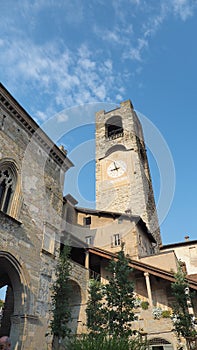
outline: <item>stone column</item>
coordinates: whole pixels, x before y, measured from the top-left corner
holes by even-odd
[[[85,269],[86,267],[89,271],[89,252],[87,249],[85,252]]]
[[[152,295],[150,281],[149,273],[148,272],[144,272],[144,274],[146,282],[147,292],[150,306],[152,307],[153,306]]]

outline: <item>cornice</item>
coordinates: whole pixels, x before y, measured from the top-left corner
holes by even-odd
[[[0,82],[0,104],[2,111],[6,112],[26,131],[30,138],[33,136],[35,140],[50,157],[65,171],[72,167],[73,163],[67,158],[66,151],[61,150],[47,135],[32,118],[18,102],[14,98],[4,86]]]

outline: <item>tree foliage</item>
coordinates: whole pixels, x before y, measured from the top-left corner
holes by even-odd
[[[130,335],[132,332],[131,327],[131,323],[134,319],[134,315],[133,311],[134,305],[133,287],[133,282],[129,278],[130,272],[131,274],[131,269],[128,264],[128,258],[124,255],[123,245],[121,250],[117,256],[117,260],[111,260],[107,269],[110,273],[109,278],[109,282],[105,288],[106,306],[106,311],[108,314],[108,328],[109,334],[114,334],[117,336],[126,335]]]
[[[99,335],[98,334],[95,338],[91,335],[83,335],[83,337],[79,338],[75,338],[71,339],[69,344],[66,348],[66,349],[73,350],[96,350],[100,349],[105,350],[146,350],[147,348],[147,344],[146,342],[141,340],[139,336],[137,336],[134,338],[129,338],[122,335],[122,337],[117,337],[115,336],[111,337],[107,337]]]
[[[186,274],[182,271],[181,264],[179,264],[177,273],[175,275],[175,282],[171,284],[172,292],[172,293],[175,299],[175,301],[173,305],[173,321],[175,328],[176,331],[179,336],[188,337],[195,335],[196,333],[194,325],[193,315],[189,314],[188,306],[191,301],[191,295],[189,295],[189,288],[188,283],[186,279]]]
[[[91,334],[99,334],[104,332],[104,325],[106,322],[104,321],[105,315],[105,311],[103,307],[104,290],[104,286],[102,285],[100,281],[94,280],[90,280],[89,296],[89,300],[88,300],[86,312],[87,316],[87,326],[90,331]]]
[[[122,245],[121,251],[117,253],[117,258],[110,261],[107,270],[109,273],[108,282],[105,286],[99,282],[95,282],[90,285],[90,294],[87,311],[88,327],[94,334],[106,334],[113,335],[118,337],[123,335],[128,336],[132,334],[131,323],[134,319],[133,306],[134,308],[133,283],[129,278],[131,271],[131,269],[128,264],[128,258],[125,256],[123,247]]]
[[[71,293],[71,287],[69,281],[71,269],[71,265],[69,260],[70,252],[70,246],[65,246],[63,251],[60,254],[59,259],[57,263],[56,270],[56,279],[53,285],[52,290],[52,319],[50,325],[52,334],[59,339],[64,338],[70,335],[71,331],[68,324],[71,319],[71,308],[69,300]]]

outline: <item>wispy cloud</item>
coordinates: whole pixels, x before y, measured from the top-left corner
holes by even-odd
[[[172,8],[175,15],[180,17],[183,21],[187,20],[189,17],[193,16],[195,9],[197,6],[197,1],[195,0],[172,0]]]
[[[124,98],[124,83],[130,79],[131,85],[134,74],[142,71],[144,58],[151,46],[151,39],[167,21],[169,17],[173,16],[184,22],[193,15],[197,5],[197,0],[144,0],[112,0],[108,2],[101,0],[93,1],[93,5],[89,3],[85,9],[82,1],[76,0],[70,2],[50,0],[21,0],[16,7],[14,0],[9,0],[12,5],[12,17],[4,4],[1,14],[5,19],[0,21],[0,29],[4,36],[0,40],[0,48],[2,52],[0,56],[0,64],[2,71],[3,81],[10,87],[18,93],[35,96],[32,109],[38,120],[44,120],[56,111],[77,104],[95,101],[118,101]],[[50,14],[49,18],[55,20],[50,22],[53,36],[50,36],[42,23],[42,16],[46,17],[45,13]],[[108,9],[108,21],[103,20],[103,16]],[[63,29],[58,29],[63,22]],[[97,17],[97,10],[101,12]],[[42,27],[43,32],[39,34]]]
[[[27,0],[21,0],[17,5],[17,7],[20,11],[23,17],[33,20],[32,19],[34,16],[39,14],[40,12],[49,10],[52,12],[57,10],[61,11],[64,16],[64,20],[65,20],[69,23],[80,23],[84,18],[84,7],[83,3],[79,0],[75,0],[69,1],[61,0],[55,1],[57,0],[35,0],[31,1]]]
[[[49,96],[54,95],[49,100],[47,112],[37,110],[37,118],[42,121],[48,117],[47,113],[77,104],[80,104],[95,101],[109,101],[113,89],[115,95],[120,95],[119,88],[122,84],[119,74],[115,74],[113,70],[113,64],[111,60],[107,59],[103,61],[98,58],[96,53],[89,50],[87,46],[83,44],[77,51],[72,51],[60,43],[50,44],[42,46],[36,45],[29,41],[16,40],[14,43],[6,39],[3,43],[4,58],[6,56],[6,61],[0,56],[0,65],[5,68],[8,81],[16,86],[27,83],[29,84],[29,88],[37,89],[39,88],[43,95]],[[52,107],[51,100],[56,104]]]
[[[120,25],[116,25],[114,28],[108,29],[106,28],[102,29],[99,27],[95,25],[94,28],[94,30],[95,34],[112,45],[118,45],[116,44],[123,46],[128,46],[130,42],[131,36],[132,38],[133,29],[132,24],[128,25],[127,23],[125,26]]]
[[[112,28],[100,28],[95,25],[94,29],[95,33],[98,37],[112,45],[118,45],[121,49],[121,58],[125,59],[129,59],[133,61],[142,61],[144,52],[149,46],[150,40],[167,20],[169,16],[174,16],[184,21],[195,14],[194,13],[197,6],[197,0],[158,0],[158,2],[150,0],[114,0],[112,3],[116,19],[116,25]],[[140,22],[135,20],[140,17]]]

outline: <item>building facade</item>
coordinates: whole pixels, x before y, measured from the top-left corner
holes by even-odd
[[[135,283],[137,321],[133,325],[134,329],[146,332],[153,350],[167,349],[172,350],[177,348],[177,338],[172,329],[172,321],[167,317],[154,318],[153,309],[158,308],[170,315],[172,303],[171,284],[174,280],[174,276],[181,253],[171,247],[164,247],[160,250],[161,240],[142,128],[130,101],[123,102],[119,108],[109,112],[101,111],[96,114],[96,191],[97,209],[77,208],[77,202],[71,195],[63,196],[64,174],[74,165],[68,158],[65,150],[54,144],[29,115],[10,94],[3,85],[0,85],[0,288],[8,285],[4,307],[1,317],[0,335],[10,335],[14,349],[51,349],[52,337],[46,335],[49,331],[51,300],[51,287],[55,279],[55,269],[60,250],[69,240],[71,247],[71,260],[72,268],[70,282],[73,293],[70,302],[72,309],[72,321],[71,326],[73,334],[86,332],[86,307],[88,296],[89,279],[99,278],[103,283],[107,283],[106,267],[111,259],[115,258],[123,242],[125,251],[130,260],[129,264],[133,269],[130,277]],[[192,290],[197,290],[197,281],[190,275],[188,280]],[[189,275],[195,274],[195,268],[193,264]],[[148,306],[147,310],[142,308],[143,301]],[[188,265],[187,254],[183,255]]]
[[[1,322],[0,336],[10,335],[14,349],[45,349],[47,341],[52,342],[44,336],[48,331],[50,304],[50,288],[54,279],[55,263],[59,251],[63,202],[63,173],[73,165],[67,157],[47,136],[2,85],[0,85],[0,190],[0,286],[8,285],[4,310]]]

